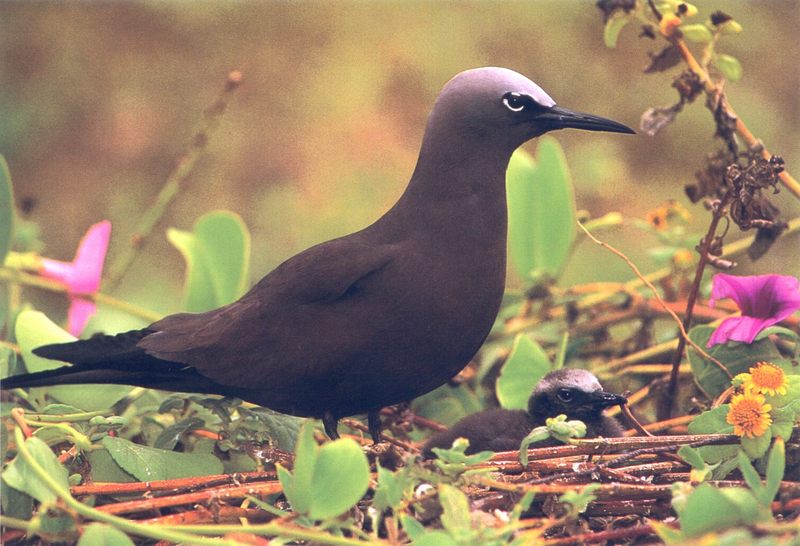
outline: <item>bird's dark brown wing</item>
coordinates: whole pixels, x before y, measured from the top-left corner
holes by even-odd
[[[138,346],[157,358],[186,364],[217,383],[238,388],[293,388],[305,379],[320,380],[336,372],[332,369],[340,355],[357,352],[370,335],[368,325],[354,330],[347,322],[353,306],[370,306],[369,298],[349,298],[363,281],[376,275],[391,262],[396,251],[395,245],[365,244],[357,236],[329,241],[308,249],[285,262],[265,277],[237,302],[206,313],[171,315],[149,326],[153,333],[139,341]]]

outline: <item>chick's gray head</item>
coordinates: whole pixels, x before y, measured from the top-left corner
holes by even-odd
[[[564,368],[550,373],[543,377],[537,385],[529,400],[528,413],[542,421],[546,418],[564,414],[570,419],[577,419],[588,422],[599,420],[604,409],[611,406],[623,404],[627,401],[624,397],[604,391],[598,380],[591,372],[581,369],[568,369]]]

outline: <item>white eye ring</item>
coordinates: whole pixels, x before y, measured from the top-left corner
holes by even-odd
[[[510,110],[514,112],[520,112],[525,108],[525,104],[523,103],[516,107],[511,104],[509,98],[516,99],[520,99],[521,95],[514,93],[509,93],[503,97],[503,104]]]

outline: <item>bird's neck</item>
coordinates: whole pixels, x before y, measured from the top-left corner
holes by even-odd
[[[404,231],[417,226],[419,233],[435,233],[441,237],[447,238],[450,232],[457,241],[476,238],[468,242],[482,246],[489,244],[500,244],[504,253],[507,224],[505,174],[512,151],[500,151],[477,145],[473,142],[461,142],[451,139],[447,145],[428,146],[424,140],[416,167],[406,190],[394,207],[387,214],[384,219],[387,223],[402,226]]]
[[[406,192],[409,197],[417,199],[434,200],[456,200],[473,197],[505,203],[505,173],[513,150],[498,149],[489,142],[482,142],[476,138],[452,139],[445,142],[441,139],[433,145],[429,141],[434,139],[427,133],[424,138],[416,167]]]

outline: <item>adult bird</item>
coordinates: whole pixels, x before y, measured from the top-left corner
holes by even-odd
[[[433,435],[422,447],[423,457],[434,458],[433,448],[449,448],[457,438],[462,437],[470,441],[466,453],[470,454],[485,450],[496,451],[506,451],[519,449],[521,442],[533,428],[544,425],[547,418],[563,414],[568,418],[583,421],[586,426],[586,437],[621,437],[623,430],[617,419],[603,414],[603,410],[609,407],[626,403],[626,398],[604,391],[598,380],[590,371],[564,368],[549,373],[540,380],[529,399],[527,410],[489,409],[466,416],[449,429]],[[547,440],[531,447],[540,447],[558,443]]]
[[[127,384],[168,390],[232,396],[288,414],[321,418],[328,436],[336,439],[338,418],[367,412],[372,438],[379,442],[381,407],[413,399],[445,383],[469,362],[486,338],[499,308],[505,281],[507,232],[505,173],[512,152],[524,142],[549,131],[565,128],[634,133],[621,123],[559,107],[538,85],[510,69],[490,67],[465,71],[452,78],[439,93],[428,119],[416,167],[403,195],[379,220],[361,231],[314,246],[285,261],[234,303],[203,313],[170,315],[139,331],[37,348],[36,355],[73,363],[68,367],[4,379],[2,388],[87,383]]]

